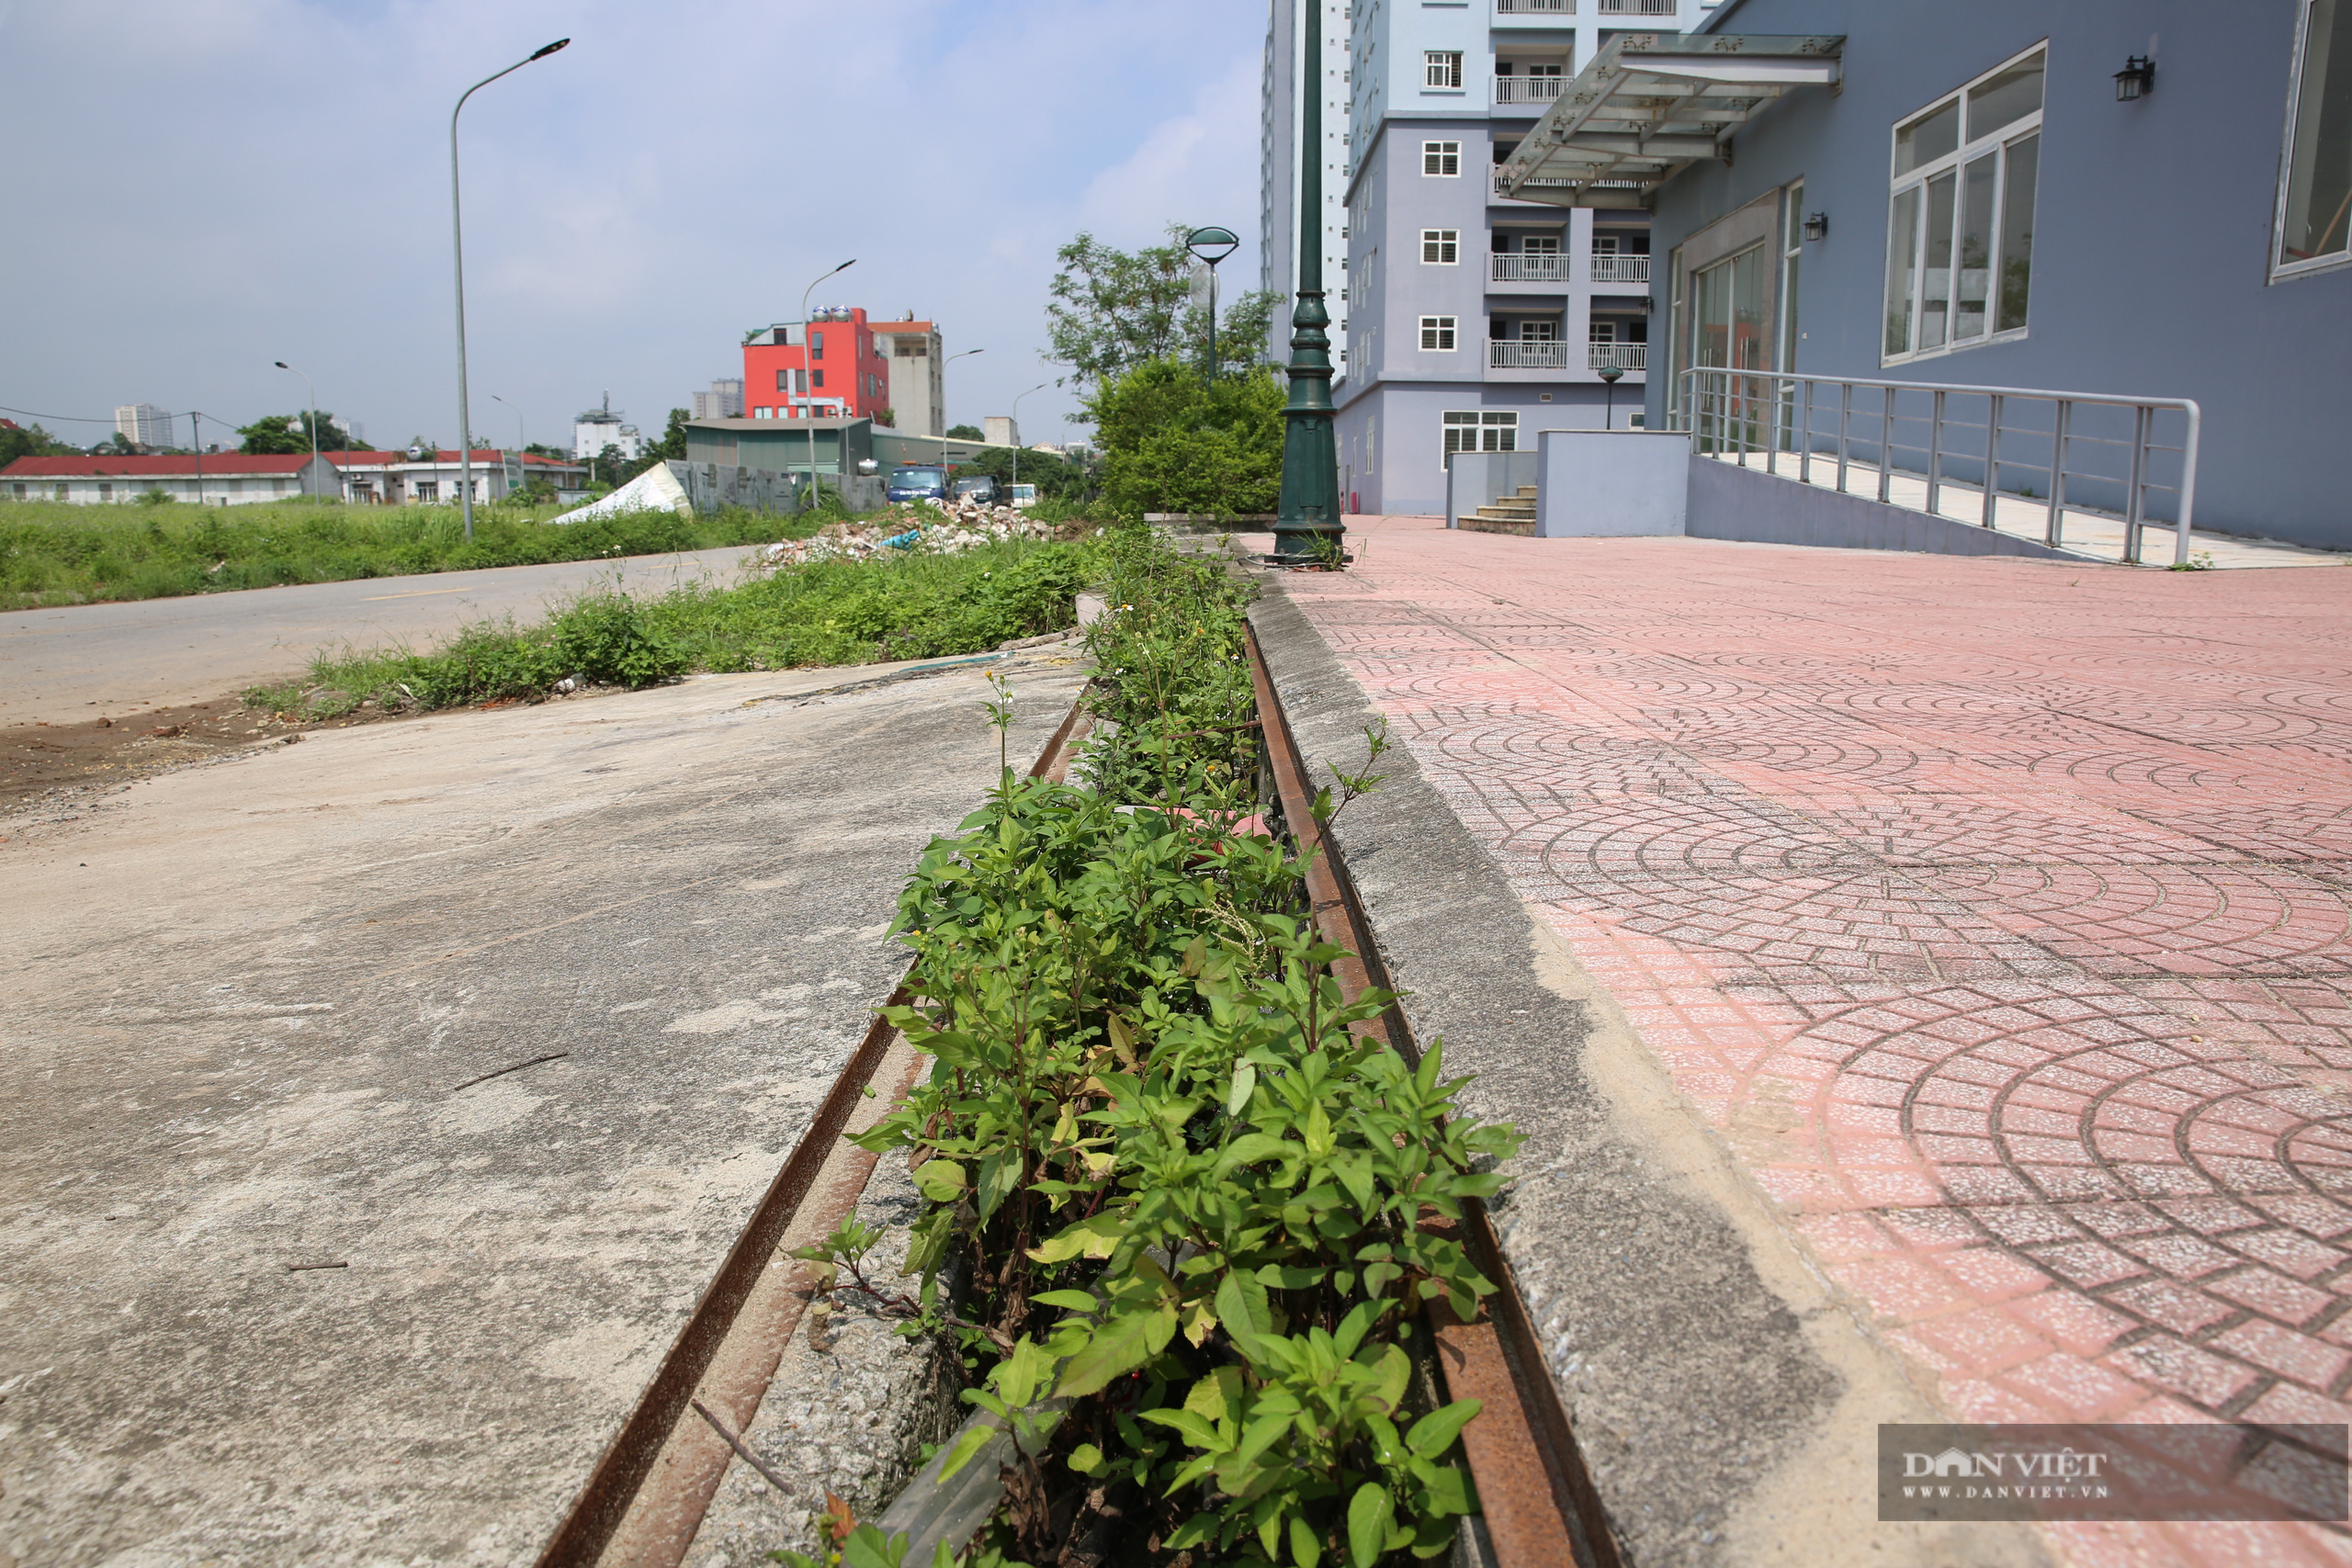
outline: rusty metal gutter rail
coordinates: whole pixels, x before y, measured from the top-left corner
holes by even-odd
[[[1460,1323],[1439,1303],[1435,1311],[1439,1369],[1449,1398],[1478,1397],[1485,1407],[1461,1434],[1496,1568],[1621,1568],[1616,1545],[1542,1353],[1539,1337],[1481,1203],[1468,1203],[1458,1234],[1479,1269],[1499,1286],[1474,1323]],[[1310,810],[1315,795],[1252,625],[1245,629],[1266,756],[1282,818],[1302,851],[1317,850],[1306,871],[1306,888],[1318,933],[1348,953],[1331,966],[1343,995],[1351,1002],[1368,987],[1394,990],[1339,845],[1321,831]],[[1410,1063],[1420,1055],[1400,1006],[1393,1005],[1362,1029],[1378,1034]]]

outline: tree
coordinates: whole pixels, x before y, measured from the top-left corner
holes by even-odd
[[[0,418],[0,468],[23,457],[62,456],[77,455],[78,448],[51,435],[41,425],[20,426]]]
[[[1272,511],[1278,497],[1282,464],[1283,387],[1272,371],[1261,367],[1206,385],[1194,366],[1163,359],[1149,361],[1102,385],[1082,412],[1094,423],[1103,457],[1102,496],[1114,511],[1130,516],[1159,511],[1256,515]]]
[[[243,439],[242,451],[248,455],[307,455],[311,448],[309,435],[295,415],[272,415],[263,417],[250,425],[239,428],[237,433]]]
[[[526,445],[524,448],[525,453],[560,461],[571,461],[571,453],[566,449],[546,444],[536,443]]]
[[[947,438],[975,441],[981,441],[986,438],[983,430],[978,427],[967,423],[950,426],[944,433]]]
[[[248,455],[307,455],[311,450],[311,414],[308,411],[298,414],[267,416],[237,432],[243,440],[242,450]],[[349,433],[336,424],[331,411],[317,411],[317,447],[321,451],[353,449]]]
[[[1150,360],[1189,360],[1197,367],[1205,357],[1209,320],[1205,305],[1191,304],[1193,260],[1182,243],[1189,226],[1171,222],[1169,243],[1126,252],[1102,243],[1083,231],[1056,254],[1060,266],[1049,287],[1047,361],[1067,365],[1081,388],[1096,388]],[[1254,290],[1242,293],[1218,313],[1218,372],[1243,372],[1261,363],[1269,325],[1279,296]]]

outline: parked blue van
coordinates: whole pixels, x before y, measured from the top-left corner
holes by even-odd
[[[908,465],[894,468],[887,479],[886,499],[890,503],[928,500],[944,505],[948,496],[947,472],[943,467]]]

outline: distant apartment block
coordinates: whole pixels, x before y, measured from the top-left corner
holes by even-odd
[[[886,406],[892,415],[891,426],[904,434],[936,437],[944,434],[944,352],[941,334],[935,322],[917,320],[910,311],[904,320],[871,323],[877,351],[888,364]]]
[[[889,403],[889,367],[864,309],[828,307],[813,310],[808,323],[783,322],[751,333],[742,345],[745,413],[753,420],[810,418],[874,419]]]
[[[1604,377],[1623,378],[1613,400],[1620,425],[1636,414],[1646,371],[1651,309],[1649,214],[1630,190],[1622,204],[1575,207],[1502,197],[1493,174],[1607,40],[1623,32],[1672,33],[1696,26],[1714,9],[1700,0],[1472,0],[1460,4],[1320,4],[1324,186],[1324,279],[1338,378],[1333,388],[1343,491],[1350,510],[1440,513],[1452,455],[1532,446],[1537,429],[1598,426],[1611,398]],[[1297,270],[1298,53],[1306,0],[1271,0],[1262,137],[1267,284],[1288,297]],[[1287,358],[1287,310],[1278,311],[1274,351]]]
[[[696,419],[735,418],[742,416],[744,405],[742,379],[714,379],[708,391],[696,391],[692,395],[693,417]]]
[[[143,403],[118,407],[115,416],[116,432],[125,439],[142,446],[160,448],[173,445],[173,415],[159,408]]]
[[[985,444],[993,446],[1014,446],[1020,445],[1017,422],[1010,416],[985,416],[983,423]]]

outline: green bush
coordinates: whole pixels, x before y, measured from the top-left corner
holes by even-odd
[[[1213,388],[1204,385],[1197,369],[1167,360],[1153,360],[1104,385],[1088,405],[1103,455],[1100,494],[1109,512],[1133,519],[1151,511],[1261,514],[1274,510],[1279,493],[1283,441],[1283,388],[1270,369],[1221,378]]]

